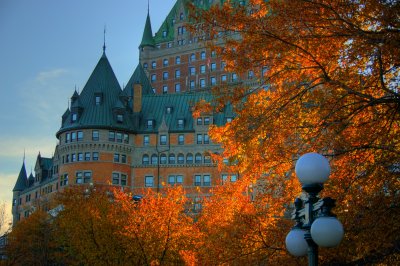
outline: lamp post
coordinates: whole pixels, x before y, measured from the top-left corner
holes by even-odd
[[[338,245],[342,240],[344,233],[343,227],[341,223],[331,211],[335,204],[335,200],[329,197],[321,199],[317,196],[323,188],[323,183],[328,179],[330,172],[330,168],[329,163],[325,157],[317,153],[307,153],[300,157],[296,164],[295,169],[296,174],[301,182],[303,191],[307,193],[308,197],[304,200],[296,198],[294,203],[295,207],[291,218],[297,223],[288,234],[286,238],[286,246],[289,252],[295,256],[303,256],[308,255],[309,266],[318,266],[318,246],[325,247],[333,247]]]

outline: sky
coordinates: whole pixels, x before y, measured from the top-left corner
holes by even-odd
[[[69,100],[75,89],[81,91],[102,54],[105,27],[106,54],[121,86],[127,83],[138,63],[139,47],[147,14],[148,0],[0,0],[0,202],[7,202],[7,211],[11,213],[12,190],[22,165],[25,156],[25,164],[28,176],[34,167],[38,153],[45,157],[52,157],[57,141],[55,134],[61,126],[61,117],[67,108]],[[156,32],[174,4],[176,0],[150,0],[149,7],[153,33]]]

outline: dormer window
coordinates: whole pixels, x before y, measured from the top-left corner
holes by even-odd
[[[121,114],[117,114],[116,119],[117,117],[117,122],[119,123],[123,123],[123,115]]]
[[[97,106],[102,104],[102,97],[101,93],[96,93],[95,96],[95,105]]]
[[[182,13],[184,12],[180,13],[180,20],[183,20],[184,18],[184,14]]]
[[[173,110],[173,107],[169,106],[167,108],[166,106],[165,113],[167,114],[171,114]]]
[[[167,37],[167,31],[164,30],[162,34],[163,39],[164,38]]]
[[[73,123],[77,121],[77,113],[73,113],[71,117],[71,122],[73,122]]]
[[[179,120],[178,118],[177,124],[178,128],[183,129],[184,127],[184,119],[180,118]]]
[[[154,120],[150,119],[148,121],[147,119],[146,126],[148,129],[152,129],[154,126]]]

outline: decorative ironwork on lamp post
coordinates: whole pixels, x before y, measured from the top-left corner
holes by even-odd
[[[304,200],[296,198],[294,203],[295,207],[291,218],[297,223],[289,233],[286,238],[286,245],[288,252],[295,256],[304,256],[308,254],[309,266],[318,266],[318,246],[325,247],[333,247],[338,245],[342,240],[344,233],[343,227],[341,223],[331,211],[335,204],[335,200],[329,197],[321,199],[317,196],[323,188],[323,184],[328,178],[330,174],[330,168],[328,160],[318,153],[307,153],[300,157],[296,164],[295,170],[300,182],[301,182],[303,191],[307,193],[308,197]]]

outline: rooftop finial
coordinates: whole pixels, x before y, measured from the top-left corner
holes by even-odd
[[[105,43],[106,29],[106,25],[104,25],[104,34],[103,38],[104,36],[103,45],[103,53],[105,53],[106,46]]]
[[[149,13],[149,1],[151,0],[148,0],[148,15]]]
[[[24,149],[23,162],[24,164],[25,162],[25,147]]]

